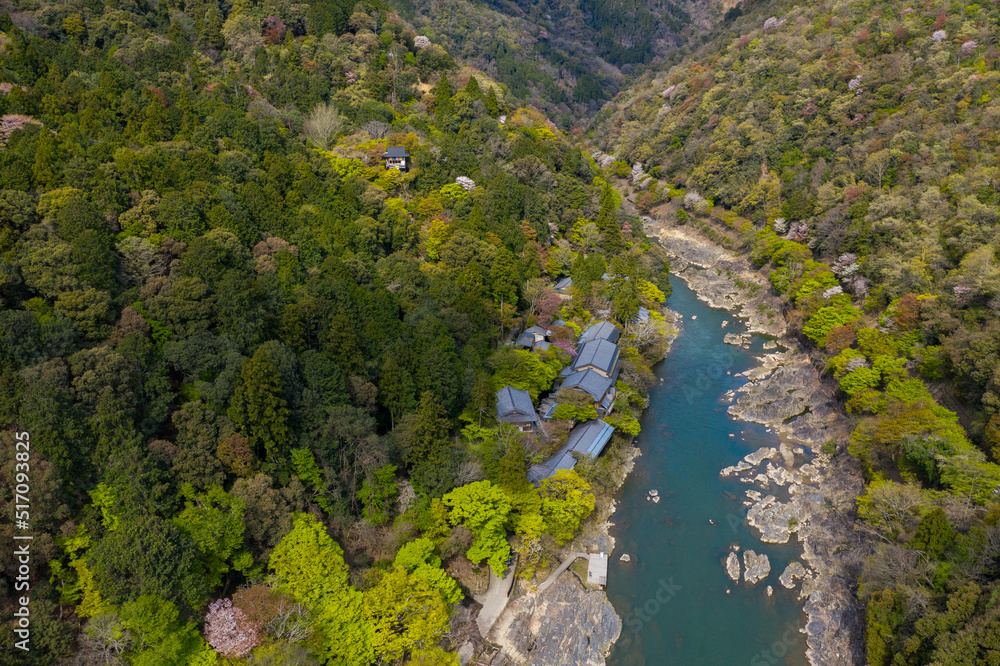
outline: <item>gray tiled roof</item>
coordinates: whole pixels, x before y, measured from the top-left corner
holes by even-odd
[[[409,157],[405,147],[392,146],[388,147],[384,155],[386,157],[392,158],[405,157]]]
[[[573,456],[574,451],[580,454],[588,454],[596,457],[602,452],[614,432],[614,428],[600,419],[577,425],[570,434],[567,443],[556,452],[546,463],[533,465],[529,470],[527,474],[529,480],[534,483],[550,476],[560,470],[574,468],[576,460]]]
[[[568,289],[572,284],[572,280],[570,277],[566,277],[557,282],[554,289],[558,291]]]
[[[537,422],[538,418],[535,412],[529,392],[507,386],[497,392],[497,419],[502,422],[522,423],[527,422]]]
[[[590,369],[573,373],[562,385],[562,389],[577,389],[585,392],[592,396],[595,401],[599,401],[604,397],[608,390],[613,385],[613,381],[609,378],[605,377]]]
[[[530,348],[534,343],[534,336],[529,333],[525,332],[519,336],[515,342],[515,346],[526,347]]]
[[[601,321],[589,327],[580,337],[579,344],[583,344],[592,340],[607,340],[611,342],[615,342],[619,339],[620,333],[620,329],[612,323],[607,321]]]
[[[595,456],[599,455],[609,440],[615,428],[600,419],[596,419],[575,427],[571,433],[567,442],[572,450],[582,454],[587,454]]]
[[[615,371],[619,357],[619,350],[617,345],[606,340],[593,340],[583,345],[572,365],[573,370],[581,370],[590,366],[610,376]]]

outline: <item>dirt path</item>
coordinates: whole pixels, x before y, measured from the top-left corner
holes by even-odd
[[[476,620],[481,636],[485,638],[488,634],[490,629],[507,604],[509,594],[512,587],[516,570],[516,560],[509,568],[504,578],[500,578],[491,569],[488,589],[485,596],[475,599],[483,605]]]

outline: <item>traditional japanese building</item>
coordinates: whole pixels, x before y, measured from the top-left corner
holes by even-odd
[[[384,154],[386,169],[396,169],[406,173],[409,168],[409,155],[404,147],[392,146],[387,148]]]

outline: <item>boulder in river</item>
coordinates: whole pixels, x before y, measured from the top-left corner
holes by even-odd
[[[740,577],[740,566],[739,559],[735,551],[731,551],[726,560],[726,570],[728,575],[734,582],[738,582]]]
[[[792,531],[796,530],[806,517],[806,502],[796,497],[790,502],[784,503],[778,502],[773,495],[768,495],[749,508],[747,517],[749,524],[761,532],[761,541],[768,543],[787,543]]]
[[[757,466],[765,459],[776,459],[778,453],[778,449],[773,447],[762,447],[756,451],[745,456],[744,460],[751,465]]]
[[[744,567],[745,565],[744,577],[745,581],[752,584],[764,579],[770,574],[770,563],[766,554],[757,555],[754,550],[746,550],[744,553]]]
[[[728,476],[752,469],[752,465],[751,465],[745,461],[741,461],[735,466],[727,467],[720,471],[720,476]]]
[[[620,558],[620,561],[623,562],[627,563],[631,561],[631,558],[629,554],[625,553],[623,553]]]
[[[795,587],[795,578],[804,578],[807,572],[804,566],[799,561],[792,561],[785,569],[779,578],[779,581],[784,588],[791,589]]]

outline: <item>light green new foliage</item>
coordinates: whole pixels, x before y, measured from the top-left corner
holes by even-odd
[[[443,649],[437,646],[429,646],[431,647],[417,649],[412,652],[410,660],[406,662],[407,666],[459,666],[460,660],[457,654],[447,652]]]
[[[595,505],[595,498],[589,483],[572,470],[562,470],[543,481],[540,490],[542,498],[542,511],[548,531],[562,544],[573,538],[582,520],[591,513]]]
[[[445,602],[449,604],[459,601],[463,596],[461,590],[456,581],[447,574],[441,567],[441,559],[435,552],[434,542],[427,538],[420,538],[403,545],[395,557],[394,564],[404,568],[421,578],[440,592]]]
[[[499,575],[503,572],[507,560],[510,554],[510,548],[506,538],[506,525],[511,509],[511,502],[502,489],[485,480],[468,484],[455,489],[443,497],[443,501],[450,509],[449,520],[453,525],[462,524],[475,535],[475,539],[467,552],[467,557],[476,564],[486,559],[493,571]]]
[[[324,662],[347,666],[366,666],[374,660],[370,626],[364,617],[362,594],[350,585],[348,569],[344,561],[342,548],[328,536],[324,526],[313,515],[295,514],[293,528],[276,547],[271,555],[269,563],[276,576],[276,588],[290,595],[313,612],[315,619],[315,629],[321,640],[316,654]]]
[[[821,346],[829,333],[834,327],[847,325],[862,315],[849,301],[845,302],[835,297],[830,300],[836,304],[818,309],[814,316],[806,323],[802,330],[805,335]]]
[[[848,395],[852,395],[866,388],[878,387],[881,377],[880,373],[873,369],[865,367],[860,367],[843,376],[840,380],[839,386],[842,391]]]
[[[395,480],[396,466],[392,465],[387,465],[375,471],[371,480],[366,479],[363,483],[358,495],[364,507],[364,513],[371,524],[378,526],[384,525],[389,520],[391,508],[399,493]]]
[[[327,488],[325,480],[311,449],[307,448],[299,448],[290,450],[292,461],[292,467],[295,473],[305,486],[314,490],[314,498],[321,508],[328,513],[332,511],[325,493]]]
[[[245,527],[243,520],[245,504],[242,499],[231,496],[220,487],[214,486],[205,493],[199,495],[189,483],[182,486],[182,493],[186,498],[185,508],[173,521],[177,527],[191,537],[200,552],[206,583],[213,589],[222,583],[223,575],[230,570],[230,561],[242,546]],[[239,563],[247,562],[247,558],[239,558]]]
[[[447,608],[439,592],[420,576],[409,573],[402,567],[397,566],[382,576],[378,583],[364,592],[364,617],[371,626],[372,646],[380,663],[388,663],[399,659],[412,649],[430,647],[437,643],[448,630],[448,617]]]
[[[127,631],[133,640],[129,662],[135,666],[185,666],[197,657],[201,657],[205,644],[193,622],[181,623],[176,605],[153,595],[144,595],[123,604],[118,615],[121,619],[121,628]],[[199,663],[213,663],[203,661]]]

